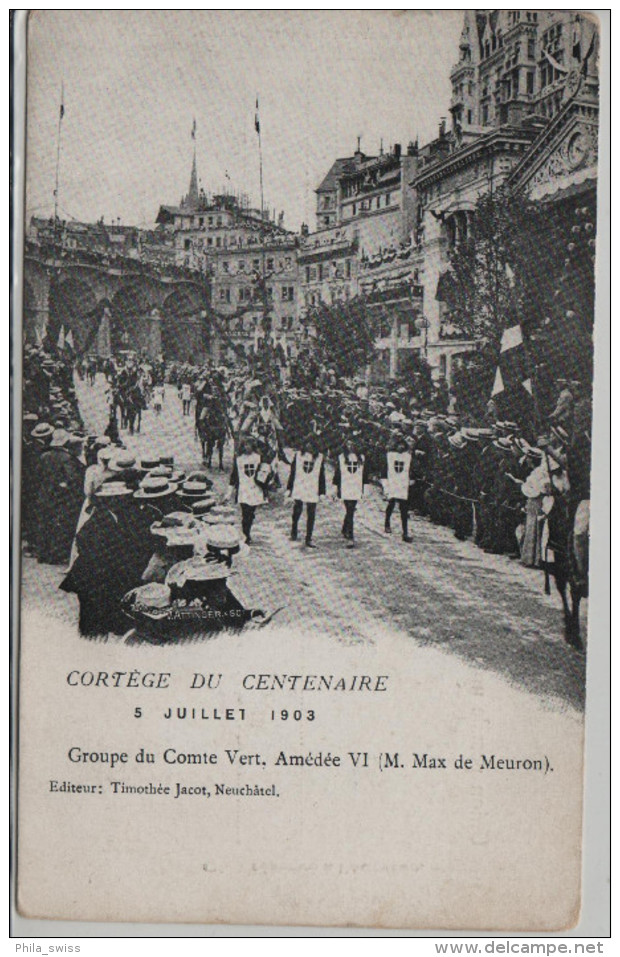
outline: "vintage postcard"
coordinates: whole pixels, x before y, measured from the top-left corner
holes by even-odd
[[[609,255],[597,229],[600,23],[585,10],[472,10],[461,11],[35,11],[27,19],[26,160],[21,320],[14,356],[21,375],[20,631],[17,652],[18,697],[17,908],[26,918],[538,932],[567,930],[579,922],[589,577],[590,487],[597,257]],[[608,317],[597,304],[596,329],[605,341]]]

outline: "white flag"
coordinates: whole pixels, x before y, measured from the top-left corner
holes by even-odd
[[[520,324],[504,330],[502,335],[501,344],[501,353],[505,352],[522,344],[523,340]]]
[[[493,386],[492,395],[493,396],[497,395],[504,391],[504,385],[503,380],[499,366],[496,371],[495,381]]]

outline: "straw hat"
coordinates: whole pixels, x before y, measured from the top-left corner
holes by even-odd
[[[153,458],[143,457],[140,461],[140,466],[141,471],[147,472],[152,470],[156,468],[160,465],[160,458]]]
[[[137,587],[125,596],[125,600],[132,600],[133,603],[138,603],[147,607],[161,609],[168,607],[170,605],[171,595],[170,588],[162,583],[152,582]]]
[[[112,472],[121,472],[127,470],[136,468],[136,460],[134,456],[126,452],[121,451],[121,452],[111,457],[108,467]]]
[[[509,439],[501,437],[493,441],[493,445],[497,448],[503,451],[507,451],[512,449],[512,444]]]
[[[117,498],[121,498],[133,495],[133,490],[124,483],[126,482],[120,481],[112,481],[104,482],[101,486],[95,493],[95,497],[99,499]]]
[[[226,550],[238,547],[240,543],[240,533],[231,525],[218,524],[218,525],[206,525],[203,539],[210,548]]]
[[[154,522],[150,527],[150,533],[166,537],[172,532],[178,531],[182,529],[195,529],[199,521],[190,513],[180,512],[174,512],[165,516],[159,521]]]
[[[149,476],[158,478],[163,477],[167,478],[170,482],[179,483],[185,479],[185,473],[179,469],[175,469],[171,466],[163,465],[161,464],[150,471]]]
[[[166,577],[166,586],[172,587],[183,588],[187,582],[206,582],[222,580],[230,576],[231,570],[221,562],[195,556],[177,563],[170,568]]]
[[[31,436],[36,439],[44,439],[48,438],[53,435],[54,431],[54,427],[48,423],[38,423],[35,427],[31,432]]]
[[[202,518],[213,509],[216,501],[215,496],[207,496],[197,501],[191,500],[191,507],[193,515]]]
[[[202,471],[194,471],[187,474],[186,481],[199,481],[204,482],[207,486],[209,490],[213,488],[213,483],[206,473]]]
[[[141,482],[139,487],[133,496],[137,499],[151,499],[164,497],[171,494],[177,490],[177,485],[171,482],[165,477],[154,476],[150,472]]]
[[[181,483],[177,491],[177,495],[182,498],[194,499],[198,500],[204,498],[205,494],[209,491],[209,487],[205,482],[197,480],[190,480],[188,479]]]

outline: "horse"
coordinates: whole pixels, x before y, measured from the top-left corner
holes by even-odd
[[[204,405],[201,411],[196,424],[196,430],[202,449],[203,462],[211,469],[213,453],[216,448],[218,452],[220,470],[224,469],[223,460],[224,447],[228,433],[228,429],[226,417],[217,401],[213,401]]]
[[[126,390],[123,396],[122,411],[122,415],[123,427],[128,429],[131,436],[136,432],[140,433],[141,425],[141,416],[143,409],[146,408],[143,391],[137,383]]]
[[[545,572],[545,593],[550,594],[550,574],[554,577],[557,589],[561,597],[564,614],[564,633],[566,642],[577,650],[583,650],[580,629],[579,613],[581,599],[588,597],[588,547],[589,525],[589,502],[581,501],[575,510],[567,488],[554,489],[554,494],[543,501],[543,509],[546,513],[546,521],[548,538],[543,548],[543,568]]]

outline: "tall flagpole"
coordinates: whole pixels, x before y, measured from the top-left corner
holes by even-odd
[[[259,98],[257,93],[256,101],[255,128],[258,136],[259,158],[260,198],[261,230],[260,229],[261,243],[261,286],[264,312],[263,317],[263,330],[266,334],[266,323],[268,308],[266,284],[265,253],[265,235],[264,202],[263,164],[261,132],[259,110]]]
[[[262,145],[259,112],[259,100],[257,94],[256,103],[255,128],[258,135],[259,155],[260,194],[261,212],[261,221],[263,221],[264,215],[264,200],[263,177]]]
[[[58,221],[59,176],[62,122],[64,115],[64,80],[61,86],[61,99],[59,111],[57,138],[57,147],[55,177],[54,202],[54,235],[56,240]]]

